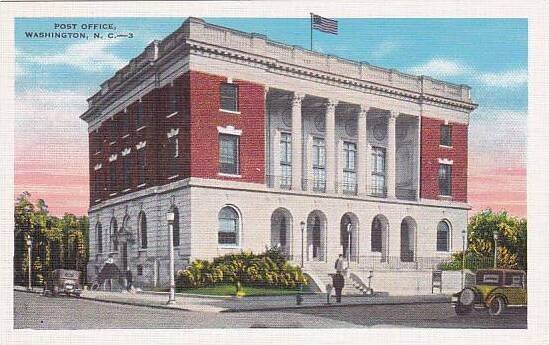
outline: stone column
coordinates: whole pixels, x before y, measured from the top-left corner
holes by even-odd
[[[396,129],[395,131],[396,123],[396,119],[399,114],[397,111],[391,111],[389,115],[388,122],[388,127],[387,131],[388,137],[387,158],[387,198],[395,198],[395,194],[396,168]]]
[[[367,136],[367,114],[369,107],[361,105],[358,117],[358,122],[357,126],[358,138],[357,146],[358,156],[357,174],[358,194],[361,195],[366,195],[368,191],[368,176],[367,172],[368,162],[368,151],[369,146]]]
[[[335,191],[336,172],[335,167],[336,167],[335,150],[336,145],[335,140],[335,109],[338,101],[329,99],[326,104],[326,113],[325,126],[326,140],[325,144],[326,150],[326,193],[334,193]]]
[[[302,164],[302,116],[301,105],[305,94],[295,92],[292,101],[292,164],[292,190],[302,190],[302,171],[303,173]]]

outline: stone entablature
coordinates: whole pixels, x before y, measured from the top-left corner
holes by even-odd
[[[344,59],[269,40],[264,35],[243,32],[211,24],[201,19],[192,17],[187,19],[179,29],[160,41],[154,41],[146,47],[143,52],[101,85],[101,90],[88,99],[89,110],[82,115],[83,120],[92,117],[94,113],[101,112],[109,106],[109,100],[119,87],[149,70],[152,74],[156,73],[152,67],[170,60],[181,47],[188,47],[192,50],[206,52],[243,63],[264,68],[272,72],[283,74],[296,73],[321,82],[333,84],[340,87],[358,89],[372,94],[403,98],[416,103],[421,102],[455,108],[468,112],[476,108],[470,97],[470,87],[441,81],[425,76],[414,76],[391,69],[386,69],[368,64]]]

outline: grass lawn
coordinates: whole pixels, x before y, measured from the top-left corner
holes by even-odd
[[[232,296],[236,295],[236,286],[229,284],[225,284],[212,287],[194,288],[177,289],[177,292],[196,294],[208,295],[217,296]],[[250,287],[243,287],[244,292],[246,296],[266,296],[289,295],[295,295],[299,289],[266,288]]]

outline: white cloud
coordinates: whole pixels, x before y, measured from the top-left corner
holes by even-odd
[[[372,58],[378,59],[389,55],[394,52],[399,48],[399,44],[395,42],[389,41],[384,41],[379,44],[379,45],[375,47],[371,54]]]
[[[407,72],[418,75],[424,75],[431,76],[436,78],[440,78],[456,76],[463,75],[470,73],[471,68],[466,65],[456,61],[440,58],[433,58],[424,64],[410,68]]]
[[[73,91],[51,91],[36,89],[15,94],[15,105],[14,130],[16,165],[25,167],[34,170],[38,167],[46,169],[62,170],[76,172],[86,169],[87,145],[87,124],[78,117],[87,109],[86,99],[88,95],[83,92]],[[67,159],[71,157],[82,157],[82,159]]]
[[[27,52],[21,52],[18,56],[23,64],[52,65],[66,65],[75,67],[88,72],[97,72],[105,70],[115,70],[124,66],[128,62],[119,57],[112,52],[112,47],[116,42],[116,40],[92,40],[86,42],[73,44],[67,47],[64,51],[51,55],[47,55],[31,54]]]
[[[527,111],[520,111],[504,109],[492,109],[480,108],[471,114],[471,118],[469,128],[470,159],[475,160],[480,160],[474,165],[497,166],[516,166],[525,163],[527,148],[527,128],[528,116]],[[487,160],[483,157],[489,157]]]
[[[508,88],[520,86],[526,84],[528,80],[528,71],[525,69],[518,69],[495,73],[485,73],[478,76],[479,80],[484,84],[488,86],[497,87],[503,87]]]

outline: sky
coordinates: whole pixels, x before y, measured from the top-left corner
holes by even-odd
[[[470,115],[469,140],[468,200],[473,212],[489,208],[522,217],[526,216],[526,168],[528,89],[528,22],[524,19],[339,19],[338,36],[315,31],[313,35],[313,50],[418,75],[428,75],[442,80],[471,86],[472,99],[480,106]],[[67,212],[81,215],[86,213],[89,201],[87,124],[78,118],[87,108],[86,99],[98,91],[99,85],[141,52],[148,43],[155,39],[161,39],[179,27],[186,18],[18,18],[15,25],[16,69],[15,93],[16,103],[15,138],[15,197],[23,191],[29,191],[34,199],[44,198],[52,214],[61,215]],[[261,18],[203,18],[209,22],[247,32],[261,33],[276,41],[310,48],[310,24],[308,18],[277,19]],[[88,38],[32,38],[27,35],[35,32],[65,32],[86,34]],[[93,24],[111,24],[113,28],[96,28]],[[129,35],[125,37],[108,38],[109,33]],[[76,29],[63,25],[76,24]],[[93,38],[96,32],[103,38]]]

